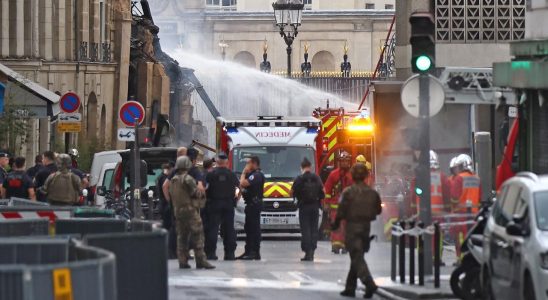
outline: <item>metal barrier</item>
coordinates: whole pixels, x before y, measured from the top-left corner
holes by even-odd
[[[9,203],[9,199],[0,199],[0,206],[7,206]]]
[[[418,278],[420,286],[424,286],[425,269],[424,268],[424,247],[432,247],[432,245],[424,245],[424,235],[428,234],[434,236],[433,248],[434,262],[433,266],[434,270],[434,288],[440,288],[440,282],[441,248],[441,234],[440,225],[436,222],[432,225],[425,228],[422,222],[415,223],[414,221],[399,221],[392,226],[391,253],[391,280],[396,282],[399,268],[399,275],[400,283],[406,283],[406,247],[409,247],[409,277],[411,286],[415,284],[415,249],[417,249],[418,269]]]
[[[48,218],[43,218],[35,220],[16,219],[6,220],[0,220],[0,237],[28,236],[37,236],[41,235],[46,236],[49,234],[49,222]]]
[[[74,217],[79,218],[115,218],[116,216],[115,211],[110,209],[102,209],[94,207],[77,207],[74,211]]]
[[[168,300],[167,263],[167,234],[165,230],[161,229],[156,229],[152,222],[134,221],[131,224],[131,232],[123,233],[95,234],[91,234],[84,236],[84,242],[89,245],[105,249],[114,253],[117,259],[116,261],[118,292],[118,299],[146,300],[151,299]]]
[[[13,300],[53,300],[62,299],[85,300],[117,300],[115,259],[114,255],[107,251],[73,242],[68,239],[38,238],[32,239],[20,239],[10,238],[0,240],[0,299]]]
[[[128,224],[125,220],[105,218],[95,218],[91,219],[85,218],[73,218],[71,219],[60,219],[55,222],[55,233],[58,235],[77,235],[84,236],[89,234],[108,233],[113,233],[126,232]]]
[[[30,200],[28,199],[19,198],[15,197],[11,197],[9,200],[9,206],[50,206],[49,203],[42,202]]]

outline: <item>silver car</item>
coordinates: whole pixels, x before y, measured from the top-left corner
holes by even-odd
[[[518,174],[504,183],[500,190],[499,196],[492,210],[484,235],[484,264],[482,270],[482,285],[485,292],[485,299],[548,299],[548,176],[538,176],[532,173],[525,172]]]

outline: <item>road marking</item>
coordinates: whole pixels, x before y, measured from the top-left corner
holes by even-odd
[[[296,289],[314,291],[320,291],[333,292],[340,291],[341,286],[335,282],[316,281],[312,282],[291,281],[273,280],[258,279],[236,278],[203,277],[199,277],[184,275],[172,276],[169,279],[169,286],[174,287],[184,287],[188,286],[197,287],[235,288],[253,288],[276,289]]]

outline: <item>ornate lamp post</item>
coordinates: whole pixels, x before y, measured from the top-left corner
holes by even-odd
[[[342,77],[350,77],[351,73],[351,64],[352,63],[348,62],[348,55],[349,47],[347,43],[348,42],[345,42],[344,51],[343,61],[341,64],[341,69]]]
[[[223,62],[224,61],[226,57],[226,48],[230,47],[229,46],[224,40],[223,38],[219,43],[218,45],[221,49],[221,54]]]
[[[292,45],[294,40],[298,34],[298,28],[301,24],[302,18],[302,13],[304,6],[302,0],[278,0],[272,4],[274,11],[276,22],[276,26],[278,26],[280,30],[280,34],[284,39],[287,46],[288,63],[287,72],[287,77],[291,78],[291,63]]]

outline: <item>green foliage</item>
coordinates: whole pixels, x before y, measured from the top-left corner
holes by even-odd
[[[80,169],[88,173],[90,170],[94,154],[98,152],[104,151],[106,147],[100,143],[96,136],[89,138],[80,138],[78,147],[79,153],[78,165]]]
[[[26,143],[30,133],[29,131],[30,127],[28,120],[33,115],[25,107],[21,106],[10,105],[9,103],[5,103],[4,112],[0,117],[0,149],[4,149],[15,155],[20,154],[23,145]]]

